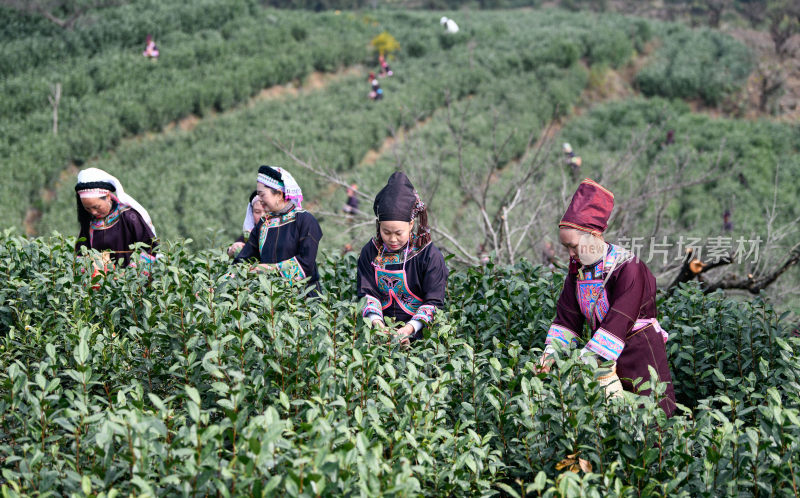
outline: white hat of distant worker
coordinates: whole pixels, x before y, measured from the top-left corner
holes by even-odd
[[[452,34],[458,33],[459,29],[458,25],[451,19],[445,17],[441,17],[440,23],[446,27],[446,32]]]

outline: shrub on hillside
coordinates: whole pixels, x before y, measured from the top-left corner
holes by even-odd
[[[752,68],[752,55],[744,45],[727,35],[712,30],[693,30],[683,27],[674,26],[659,33],[660,46],[652,56],[652,60],[635,76],[635,83],[645,95],[687,99],[700,98],[710,105],[717,105],[727,96],[736,91],[744,84]]]

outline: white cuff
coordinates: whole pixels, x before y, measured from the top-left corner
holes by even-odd
[[[379,314],[375,313],[368,313],[366,316],[370,322],[371,323],[375,321],[376,319],[383,323],[383,319]]]
[[[415,333],[419,332],[423,327],[423,323],[421,321],[412,319],[407,323],[411,324],[415,331]]]

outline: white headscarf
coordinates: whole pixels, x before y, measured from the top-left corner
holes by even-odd
[[[278,190],[284,193],[287,200],[291,201],[300,209],[302,209],[303,194],[301,189],[293,177],[285,168],[268,166],[281,174],[282,182],[278,182],[270,176],[259,173],[257,177],[257,181],[268,187]]]
[[[257,194],[247,206],[245,218],[243,224],[243,231],[245,234],[249,234],[255,226],[256,222],[253,211],[253,206],[255,202],[261,202]]]
[[[113,192],[95,188],[83,190],[76,190],[81,198],[91,197],[102,197],[109,194],[113,194],[121,204],[128,206],[138,212],[151,230],[155,238],[156,232],[148,212],[132,197],[124,192],[123,186],[115,177],[100,169],[96,168],[88,168],[79,172],[77,182],[78,186],[83,183],[102,182],[110,183],[115,187],[115,191]]]

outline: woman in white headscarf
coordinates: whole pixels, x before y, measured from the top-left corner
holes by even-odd
[[[243,249],[246,242],[257,221],[261,219],[265,214],[265,210],[261,201],[257,194],[254,190],[250,196],[242,228],[242,233],[227,250],[228,255],[233,258]]]
[[[302,209],[303,194],[300,188],[290,173],[280,167],[261,166],[258,171],[257,180],[257,192],[266,212],[265,216],[256,223],[244,247],[236,257],[234,263],[249,261],[257,262],[259,270],[275,272],[294,282],[307,280],[307,286],[318,286],[319,276],[316,261],[318,247],[322,234],[319,224],[312,214]]]
[[[97,168],[88,168],[79,172],[76,187],[77,214],[80,227],[79,239],[76,245],[76,252],[80,251],[82,246],[103,252],[103,262],[136,267],[138,262],[150,263],[155,259],[153,254],[157,245],[156,233],[148,212],[134,199],[125,192],[120,182],[113,176]],[[146,244],[146,248],[136,257],[132,257],[133,253],[132,245],[140,242]]]
[[[454,34],[458,33],[459,29],[458,25],[456,24],[454,20],[448,18],[443,16],[440,20],[440,24],[445,27],[446,32],[449,34]]]

